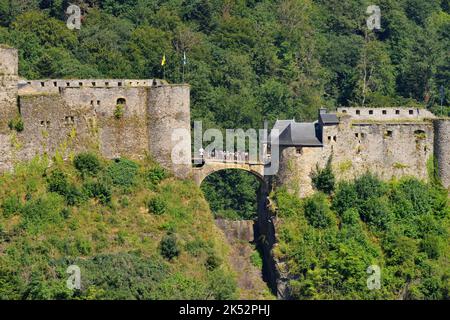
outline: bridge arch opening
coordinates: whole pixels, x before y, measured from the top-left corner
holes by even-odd
[[[265,187],[265,183],[264,178],[255,172],[238,169],[220,169],[208,174],[201,183],[201,188],[210,206],[215,218],[222,218],[234,220],[257,220],[258,196],[260,189]]]

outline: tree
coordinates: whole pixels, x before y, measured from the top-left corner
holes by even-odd
[[[330,156],[324,169],[320,169],[317,163],[316,167],[316,171],[312,175],[312,181],[313,185],[316,190],[321,191],[327,194],[331,194],[334,190],[335,186],[335,177],[332,168],[332,156]]]

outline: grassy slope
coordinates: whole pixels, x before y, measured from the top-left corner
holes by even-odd
[[[64,197],[48,191],[48,174],[57,167],[67,174],[71,183],[81,190],[83,179],[70,163],[58,163],[49,169],[45,160],[35,159],[31,164],[18,166],[15,174],[5,174],[0,177],[0,283],[0,299],[96,298],[157,299],[197,298],[201,299],[218,298],[232,298],[236,296],[234,278],[225,258],[229,249],[223,240],[223,235],[215,226],[211,212],[199,189],[190,181],[180,181],[173,178],[164,179],[158,186],[151,186],[145,177],[146,170],[152,167],[150,161],[142,162],[134,185],[128,188],[112,187],[113,192],[111,204],[104,205],[95,199],[85,199],[75,206],[68,206]],[[172,260],[164,259],[159,251],[160,239],[169,232],[175,233],[181,254]],[[73,262],[81,267],[82,292],[68,290],[65,285],[67,279],[66,268]],[[146,204],[153,196],[164,200],[167,206],[166,212],[161,215],[150,214]]]

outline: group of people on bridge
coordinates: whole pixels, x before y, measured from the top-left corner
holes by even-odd
[[[220,150],[218,150],[206,151],[202,148],[199,149],[199,154],[200,158],[206,161],[231,162],[241,162],[245,163],[250,161],[249,154],[248,152],[240,151],[233,152]]]

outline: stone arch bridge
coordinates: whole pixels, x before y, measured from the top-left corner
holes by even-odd
[[[193,168],[193,174],[194,180],[199,187],[204,179],[209,175],[213,173],[218,171],[231,169],[243,170],[249,172],[258,178],[259,181],[263,184],[265,184],[264,176],[264,172],[265,164],[261,162],[252,162],[244,161],[246,162],[225,161],[209,160],[205,160],[201,166]]]

